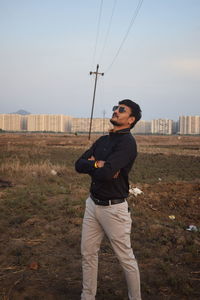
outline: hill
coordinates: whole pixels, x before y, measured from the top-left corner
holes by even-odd
[[[31,113],[22,109],[21,109],[16,112],[14,112],[14,114],[27,115],[31,114]]]

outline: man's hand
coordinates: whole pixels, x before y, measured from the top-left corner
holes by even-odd
[[[100,160],[96,162],[98,163],[97,164],[98,168],[102,168],[104,166],[105,162],[106,161],[102,161]]]
[[[104,165],[106,161],[98,160],[100,161],[96,161],[96,164],[98,168],[102,168]],[[114,179],[118,178],[119,174],[120,174],[120,170],[116,172],[113,177]],[[92,160],[95,161],[95,157],[94,156],[90,156],[92,157],[88,158],[88,160]]]
[[[98,168],[102,168],[104,165],[106,161],[98,160],[100,161],[96,161],[96,164]],[[114,179],[118,178],[119,174],[120,174],[120,170],[116,172],[113,177]],[[95,157],[93,155],[89,158],[88,159],[88,160],[93,161],[95,161]]]
[[[88,158],[88,160],[95,160],[95,157],[94,156],[90,156],[92,157]]]
[[[96,161],[96,164],[98,168],[102,168],[104,166],[105,162],[105,161],[98,160],[100,161]],[[87,159],[90,160],[91,162],[91,160],[95,161],[96,160],[94,156],[93,155],[89,158]]]
[[[120,170],[116,172],[113,177],[115,179],[119,176],[120,172]]]

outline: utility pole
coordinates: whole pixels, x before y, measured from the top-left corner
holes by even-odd
[[[103,136],[105,132],[105,116],[106,112],[104,108],[103,113]]]
[[[90,75],[95,74],[95,83],[94,88],[93,99],[91,113],[90,122],[90,126],[88,139],[90,140],[90,138],[92,126],[93,113],[94,107],[95,97],[96,91],[97,81],[97,77],[98,75],[102,75],[103,77],[104,73],[98,73],[99,66],[97,63],[96,72],[90,72]]]

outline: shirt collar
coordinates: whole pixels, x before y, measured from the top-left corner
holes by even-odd
[[[114,135],[112,134],[118,134],[129,133],[130,132],[130,128],[125,128],[120,130],[115,131],[114,132],[112,128],[109,132],[109,134],[110,134]]]

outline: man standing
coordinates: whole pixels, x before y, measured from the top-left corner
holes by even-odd
[[[82,230],[81,251],[82,257],[83,287],[81,297],[82,300],[95,300],[97,285],[98,259],[98,253],[103,236],[106,234],[121,265],[125,274],[128,290],[128,295],[130,300],[141,300],[140,287],[140,277],[137,262],[133,253],[130,240],[131,226],[132,222],[126,199],[129,193],[129,187],[128,174],[132,167],[137,154],[137,149],[135,140],[130,131],[141,117],[141,111],[139,105],[128,99],[119,102],[119,105],[113,107],[113,114],[110,121],[113,125],[113,128],[108,135],[100,137],[76,162],[75,167],[79,173],[85,173],[91,175],[91,180],[90,195],[86,201],[86,207],[83,221]]]

